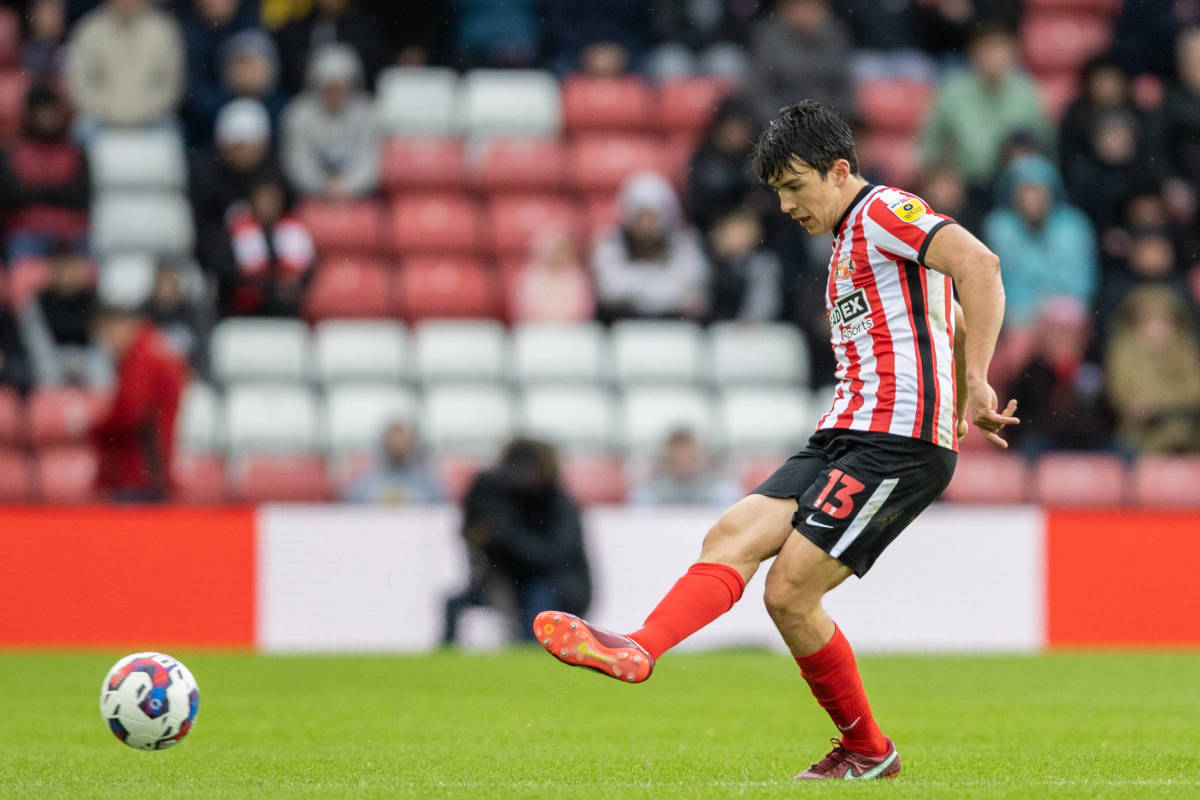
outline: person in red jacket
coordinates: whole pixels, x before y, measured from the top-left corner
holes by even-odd
[[[112,353],[117,365],[117,386],[110,412],[92,428],[91,435],[99,456],[97,490],[116,502],[162,502],[169,498],[171,487],[170,474],[177,416],[181,395],[188,378],[188,369],[185,363],[152,323],[133,311],[117,308],[102,308],[94,317],[94,330],[98,341]]]

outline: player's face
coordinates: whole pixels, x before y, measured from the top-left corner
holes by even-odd
[[[832,231],[842,211],[839,189],[832,170],[824,176],[806,163],[797,158],[777,179],[769,183],[779,196],[781,211],[796,220],[811,235],[819,235]]]

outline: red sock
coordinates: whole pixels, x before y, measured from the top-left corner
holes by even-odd
[[[729,610],[742,595],[746,583],[737,570],[723,564],[698,562],[692,565],[684,576],[680,578],[645,620],[641,629],[629,635],[656,660],[667,650]]]
[[[832,640],[811,655],[794,657],[815,698],[827,712],[841,733],[843,745],[848,749],[872,757],[882,756],[888,751],[888,744],[872,715],[852,649],[840,629],[836,627]]]

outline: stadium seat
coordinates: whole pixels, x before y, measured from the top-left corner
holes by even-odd
[[[325,260],[319,267],[305,294],[304,317],[314,322],[332,318],[379,318],[387,316],[390,310],[389,295],[392,271],[380,259],[359,257],[336,257]]]
[[[413,350],[414,368],[418,379],[424,383],[455,380],[462,380],[475,382],[499,380],[505,377],[508,371],[508,340],[503,326],[495,320],[439,320],[429,319],[416,326],[413,335]]]
[[[312,452],[320,449],[319,411],[315,398],[308,390],[299,386],[283,384],[279,385],[254,384],[233,386],[226,392],[223,407],[224,426],[230,451],[235,455],[246,453],[292,454]]]
[[[557,138],[561,128],[561,101],[558,83],[550,73],[536,70],[515,70],[481,69],[468,72],[462,82],[460,121],[462,131],[470,138],[511,137]]]
[[[737,468],[738,483],[746,493],[750,493],[776,471],[784,463],[777,457],[751,457],[741,462]]]
[[[799,328],[788,324],[750,324],[735,322],[717,322],[710,327],[709,346],[709,373],[717,385],[748,383],[790,384],[807,386],[810,377],[808,349]]]
[[[874,131],[888,131],[910,135],[920,127],[933,96],[933,86],[920,81],[900,79],[877,79],[864,81],[857,86],[857,105],[859,113],[868,128]]]
[[[98,459],[93,449],[87,445],[59,445],[36,450],[34,458],[34,473],[38,496],[44,502],[54,504],[78,504],[92,502],[97,499],[95,484],[98,467]]]
[[[210,341],[210,366],[213,377],[220,383],[257,380],[270,381],[304,381],[309,375],[310,337],[307,327],[300,320],[241,317],[233,317],[220,321],[213,329]]]
[[[430,443],[435,452],[489,456],[510,437],[515,427],[515,411],[512,398],[508,391],[498,384],[435,385],[426,390],[421,417],[423,439]]]
[[[664,175],[681,196],[686,195],[692,160],[699,146],[699,141],[692,135],[688,133],[677,133],[667,137],[662,146],[661,155],[661,163],[658,171]]]
[[[646,171],[664,172],[662,145],[658,140],[644,135],[596,135],[576,138],[569,152],[567,177],[570,184],[580,191],[592,193],[610,193],[617,190],[626,177],[637,172]]]
[[[77,388],[38,388],[31,393],[27,402],[27,422],[30,441],[36,446],[53,445],[86,441],[89,429],[106,413],[110,397],[108,393]]]
[[[349,202],[325,202],[309,198],[297,210],[298,217],[308,229],[319,254],[326,256],[333,254],[351,254],[374,255],[382,249],[382,208],[378,201],[368,199]]]
[[[15,66],[20,62],[22,46],[21,41],[21,27],[20,16],[16,9],[8,7],[0,7],[0,68],[10,68]]]
[[[7,140],[19,131],[23,120],[25,96],[28,88],[28,82],[24,74],[16,70],[0,71],[0,140]]]
[[[393,313],[412,323],[422,319],[445,317],[500,317],[503,307],[498,278],[476,260],[461,258],[420,257],[407,259],[395,277],[392,294]]]
[[[444,136],[455,133],[455,118],[459,79],[456,71],[450,68],[404,67],[392,67],[381,71],[376,80],[376,113],[382,130],[390,135],[427,136]]]
[[[97,293],[101,301],[108,304],[130,308],[140,307],[149,297],[153,288],[157,266],[154,258],[147,253],[127,253],[107,257],[98,273]]]
[[[29,460],[25,453],[15,448],[7,447],[0,447],[0,503],[24,503],[33,500],[33,484]]]
[[[375,385],[340,385],[329,390],[326,399],[326,417],[328,424],[328,438],[331,452],[336,455],[374,453],[381,448],[381,436],[386,426],[393,421],[415,422],[417,408],[415,396],[408,390],[393,386]]]
[[[493,196],[487,208],[486,221],[487,233],[486,238],[487,246],[492,254],[499,257],[518,256],[528,256],[532,247],[537,243],[538,235],[548,231],[558,230],[577,235],[579,231],[579,209],[573,201],[562,195],[507,194]]]
[[[187,168],[182,137],[178,132],[168,128],[141,130],[106,129],[99,132],[91,142],[88,149],[89,162],[94,191],[118,190],[184,190],[187,178]]]
[[[1024,502],[1028,497],[1030,485],[1030,471],[1023,458],[1016,454],[997,452],[993,450],[960,453],[952,480],[942,495],[943,499],[953,502],[983,504],[1010,504]]]
[[[632,75],[613,78],[594,77],[579,74],[568,76],[562,83],[562,105],[563,125],[567,133],[572,135],[601,131],[641,132],[654,121],[654,92],[642,79]]]
[[[1123,462],[1116,456],[1087,453],[1051,453],[1041,457],[1034,468],[1033,485],[1033,500],[1048,506],[1111,507],[1123,504],[1127,479]]]
[[[92,203],[90,240],[95,251],[102,256],[134,252],[145,252],[163,255],[186,255],[192,251],[194,236],[191,208],[185,197],[177,192],[125,191],[110,191],[99,194]]]
[[[49,283],[49,264],[47,259],[39,257],[24,257],[13,262],[9,266],[8,287],[8,300],[12,309],[19,309]]]
[[[562,481],[567,491],[579,504],[584,506],[601,505],[618,505],[626,502],[629,486],[622,459],[612,457],[568,456],[562,460],[560,471]]]
[[[415,138],[397,137],[385,143],[382,156],[382,184],[385,191],[392,193],[407,191],[444,190],[456,191],[462,189],[466,182],[466,170],[463,159],[463,147],[459,140],[446,137],[423,137]]]
[[[318,325],[314,332],[314,365],[317,378],[327,386],[340,382],[363,381],[396,382],[408,377],[407,331],[401,323],[389,320],[369,321],[347,320],[329,320]]]
[[[1059,72],[1047,73],[1036,76],[1036,80],[1039,96],[1043,107],[1049,117],[1055,120],[1060,119],[1067,106],[1078,95],[1079,83],[1079,76],[1075,68]]]
[[[17,393],[11,388],[6,386],[0,386],[0,446],[15,444],[24,439],[24,430],[23,409],[21,399]]]
[[[585,202],[585,215],[586,229],[589,236],[594,237],[605,235],[618,223],[615,192],[609,193],[590,195]]]
[[[611,341],[614,376],[619,383],[696,382],[701,378],[703,365],[704,337],[700,326],[689,322],[634,320],[624,320],[611,326]]]
[[[723,79],[707,77],[689,77],[663,81],[659,88],[659,127],[668,132],[687,132],[698,136],[708,126],[718,106],[730,93],[732,88],[729,82]]]
[[[561,142],[554,140],[517,138],[513,139],[491,139],[478,143],[471,154],[478,167],[478,177],[483,189],[489,192],[511,192],[515,191],[558,192],[564,187],[567,151]]]
[[[423,194],[399,197],[392,205],[389,217],[390,243],[394,251],[402,255],[414,254],[473,255],[479,250],[482,232],[482,221],[479,209],[467,196],[454,194]]]
[[[233,467],[233,492],[240,500],[250,503],[281,502],[324,502],[333,498],[332,489],[324,461],[318,456],[301,456],[255,455],[246,457]]]
[[[770,454],[791,455],[803,447],[814,430],[815,422],[813,412],[809,405],[807,392],[784,388],[743,387],[730,389],[721,393],[718,405],[724,442],[734,452],[740,454]]]
[[[181,451],[189,454],[212,453],[223,449],[223,431],[220,424],[220,403],[217,393],[209,383],[194,382],[187,386],[182,397],[176,427],[176,440]]]
[[[640,387],[627,389],[621,399],[621,416],[625,445],[633,453],[642,455],[657,451],[671,432],[679,428],[688,428],[708,447],[720,446],[720,429],[711,396],[705,391],[690,387]]]
[[[175,485],[174,500],[178,502],[193,505],[217,505],[226,501],[228,497],[227,481],[224,460],[220,456],[208,454],[183,453],[176,457],[173,467],[173,478]]]
[[[604,329],[599,323],[588,322],[580,323],[531,322],[515,325],[512,331],[513,370],[517,381],[525,385],[540,383],[597,383],[606,379],[609,371],[607,339]]]
[[[485,466],[481,458],[457,455],[458,456],[445,456],[439,459],[437,466],[438,477],[445,488],[447,498],[456,503],[461,503],[472,483],[479,472]]]
[[[1133,479],[1134,499],[1137,504],[1149,509],[1176,508],[1200,508],[1200,456],[1142,456],[1134,467]]]
[[[553,442],[561,451],[598,453],[609,452],[619,447],[617,407],[610,391],[594,386],[573,384],[569,385],[550,385],[528,388],[522,396],[519,407],[519,430]]]
[[[1112,21],[1104,16],[1086,13],[1032,12],[1026,15],[1021,30],[1022,55],[1025,66],[1035,73],[1078,68],[1090,57],[1105,50],[1112,40]]]
[[[913,137],[907,134],[896,134],[884,132],[870,134],[859,144],[860,163],[870,164],[880,170],[890,184],[897,185],[910,185],[916,178],[920,165],[919,145]]]

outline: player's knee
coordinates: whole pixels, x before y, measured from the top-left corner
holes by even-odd
[[[793,580],[781,572],[773,569],[766,576],[764,592],[764,603],[771,618],[777,622],[785,619],[791,621],[803,619],[813,613],[819,608],[820,598],[804,585]]]

